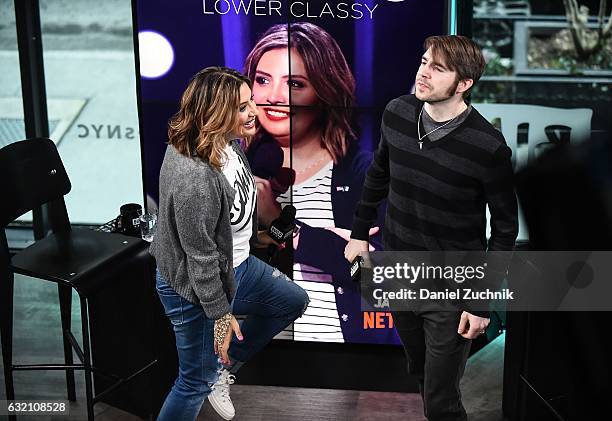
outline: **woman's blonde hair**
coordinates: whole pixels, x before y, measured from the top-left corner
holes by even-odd
[[[321,28],[311,23],[299,22],[295,23],[274,25],[267,30],[257,42],[249,54],[245,61],[244,71],[253,82],[255,77],[257,66],[261,58],[266,52],[276,49],[295,49],[301,57],[304,63],[308,77],[319,99],[322,112],[322,147],[328,150],[335,163],[347,153],[349,142],[356,138],[352,113],[355,100],[355,80],[340,48],[331,35]]]
[[[182,96],[179,111],[170,119],[168,130],[169,144],[176,148],[180,154],[190,157],[196,156],[203,160],[207,161],[214,167],[220,170],[227,157],[224,150],[228,142],[227,136],[236,128],[240,102],[240,89],[245,82],[250,87],[252,86],[249,79],[237,71],[226,67],[209,67],[200,71],[192,77]]]

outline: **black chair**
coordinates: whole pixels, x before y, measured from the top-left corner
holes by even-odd
[[[103,286],[129,256],[136,252],[141,252],[147,243],[137,238],[85,229],[71,228],[63,196],[70,191],[71,185],[54,143],[48,139],[32,139],[9,144],[0,150],[0,273],[0,320],[6,399],[14,400],[13,372],[17,370],[66,370],[67,400],[76,401],[74,370],[84,370],[88,420],[94,418],[93,405],[115,390],[127,381],[151,367],[155,360],[126,378],[107,374],[116,380],[112,386],[94,396],[92,382],[92,371],[103,376],[92,365],[88,316],[88,298]],[[14,272],[57,283],[59,297],[65,364],[13,365],[12,355],[13,300]],[[47,205],[50,226],[52,233],[11,257],[4,228],[21,215],[42,205]],[[81,347],[71,331],[71,304],[72,288],[78,293],[80,299],[83,341]],[[80,362],[75,364],[73,360],[73,348]]]

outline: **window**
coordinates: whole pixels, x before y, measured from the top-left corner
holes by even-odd
[[[566,17],[564,2],[553,3],[541,0],[523,1],[502,1],[474,0],[472,36],[483,48],[487,64],[486,72],[474,89],[472,99],[478,110],[500,128],[512,149],[515,171],[519,170],[555,143],[579,142],[588,139],[604,139],[609,136],[608,122],[612,120],[610,89],[612,85],[612,38],[605,39],[601,47],[581,57],[577,51]],[[567,4],[575,4],[580,13],[575,17],[584,30],[583,41],[590,45],[597,36],[597,14],[600,6],[598,0],[572,0]],[[526,240],[528,235],[522,220],[519,240]],[[608,20],[611,11],[609,5],[604,14],[604,22]]]
[[[132,202],[141,203],[143,195],[141,170],[131,12],[131,2],[119,1],[102,2],[93,0],[66,3],[52,0],[40,0],[40,10],[50,136],[57,146],[72,183],[72,191],[65,197],[71,223],[97,224],[105,222],[117,216],[121,204]]]
[[[0,0],[0,71],[2,77],[0,81],[0,148],[15,141],[22,140],[25,136],[20,73],[16,29],[14,2],[10,0]]]

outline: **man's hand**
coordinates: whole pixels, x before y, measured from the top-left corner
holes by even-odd
[[[458,334],[467,339],[474,339],[480,335],[484,334],[490,322],[490,318],[485,318],[479,317],[465,311],[463,311],[461,316],[459,325],[458,330]]]
[[[332,232],[342,239],[348,243],[351,239],[351,231],[348,230],[344,228],[329,227],[325,227],[325,229]],[[374,228],[370,228],[370,237],[377,234],[380,229],[381,228],[375,227]],[[375,251],[374,246],[370,245],[369,244],[369,250],[371,251]]]
[[[351,238],[345,247],[344,256],[351,264],[355,258],[362,252],[368,252],[369,248],[369,244],[367,241],[354,239]]]

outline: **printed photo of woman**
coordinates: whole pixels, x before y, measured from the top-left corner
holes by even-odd
[[[257,133],[249,148],[256,148],[259,143],[273,141],[282,149],[283,169],[292,168],[295,178],[290,186],[281,187],[277,179],[256,178],[258,190],[258,215],[260,223],[267,225],[278,216],[282,207],[291,204],[297,208],[296,221],[300,229],[293,242],[293,279],[308,292],[311,302],[304,316],[293,325],[293,339],[338,342],[389,342],[394,333],[393,329],[382,332],[364,332],[358,284],[351,281],[347,262],[343,258],[343,250],[350,236],[353,214],[372,154],[359,150],[358,129],[353,114],[355,103],[355,80],[340,47],[328,32],[316,25],[302,22],[272,26],[262,35],[246,58],[244,71],[253,83],[253,95],[259,111]],[[371,230],[371,250],[381,249],[380,224]]]

